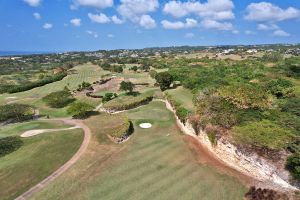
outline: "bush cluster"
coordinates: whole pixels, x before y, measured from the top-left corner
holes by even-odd
[[[45,102],[46,102],[47,105],[53,108],[62,108],[66,106],[70,103],[74,101],[75,99],[74,100],[73,96],[69,90],[63,90],[61,91],[53,92],[46,96],[41,99]]]
[[[20,137],[12,136],[14,137],[10,137],[2,138],[0,140],[0,157],[2,157],[15,151],[20,148],[23,144],[23,142]]]
[[[10,120],[18,122],[32,118],[34,114],[34,110],[32,106],[27,105],[23,104],[9,104],[5,105],[1,105],[0,108],[0,122],[7,121],[5,120]]]

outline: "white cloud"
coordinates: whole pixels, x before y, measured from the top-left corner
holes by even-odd
[[[148,15],[142,15],[140,19],[139,25],[144,28],[147,29],[152,29],[156,27],[156,23],[154,19],[150,18],[152,17]]]
[[[118,24],[122,24],[125,22],[119,18],[115,15],[111,17],[111,21],[112,19],[113,23]]]
[[[162,22],[161,20],[161,23],[165,29],[183,29],[185,26],[186,25],[182,22],[181,21],[171,22],[167,20],[163,20]]]
[[[166,20],[162,20],[161,23],[165,29],[176,29],[174,30],[178,29],[189,28],[193,28],[198,26],[198,22],[195,19],[187,18],[185,23],[181,21],[177,21],[173,22]]]
[[[298,18],[300,15],[300,11],[297,9],[292,7],[286,8],[288,9],[283,9],[271,3],[265,2],[262,2],[258,3],[252,3],[248,5],[246,11],[247,11],[247,15],[245,17],[246,20],[252,21],[271,22],[282,21],[290,19]]]
[[[235,17],[233,11],[234,5],[232,1],[233,0],[209,0],[205,3],[202,3],[199,1],[190,0],[186,2],[176,1],[173,0],[165,4],[163,11],[166,13],[178,18],[193,14],[197,15],[203,18],[217,20],[219,21],[226,20],[234,19]]]
[[[114,5],[114,1],[112,0],[73,0],[73,4],[71,5],[71,9],[75,9],[79,7],[80,6],[92,7],[100,9],[111,7]]]
[[[280,29],[276,24],[258,24],[257,29],[263,31],[277,30]]]
[[[157,10],[159,6],[159,1],[157,0],[120,0],[121,3],[117,9],[118,13],[124,18],[129,20],[134,23],[138,23],[141,26],[147,29],[152,28],[156,26],[155,20],[150,16],[147,14]]]
[[[111,20],[104,14],[103,13],[97,14],[88,13],[88,18],[89,16],[90,20],[96,23],[100,23],[102,24],[109,23]]]
[[[40,20],[41,19],[41,15],[39,13],[35,12],[34,14],[33,12],[33,15],[36,20]]]
[[[141,16],[148,13],[156,11],[159,6],[159,4],[158,0],[120,0],[121,4],[117,9],[120,14],[124,17],[132,21],[139,21]]]
[[[241,33],[237,30],[233,30],[232,33],[234,34],[238,34]]]
[[[186,33],[184,37],[187,38],[191,38],[195,37],[195,34],[193,33]]]
[[[275,30],[272,35],[274,36],[285,37],[289,37],[290,35],[290,34],[284,31],[279,29],[280,30]]]
[[[40,5],[42,0],[24,0],[24,2],[25,2],[29,5],[33,7],[36,7]]]
[[[53,28],[53,25],[49,23],[45,23],[43,26],[44,29],[49,29]]]
[[[107,37],[110,38],[114,38],[114,35],[112,34],[108,34]]]
[[[197,27],[198,23],[195,19],[187,18],[186,20],[185,27],[188,28],[192,28]]]
[[[250,30],[246,30],[245,33],[247,35],[255,35],[257,33],[255,32]]]
[[[70,22],[73,26],[77,26],[77,27],[81,26],[81,19],[77,18],[73,18],[75,19],[71,19]]]
[[[214,20],[206,19],[201,22],[201,24],[204,28],[211,29],[215,29],[227,31],[233,30],[233,25],[231,23],[227,22],[219,22]]]
[[[99,37],[98,33],[93,31],[87,30],[86,33],[94,37],[94,38],[98,38]]]

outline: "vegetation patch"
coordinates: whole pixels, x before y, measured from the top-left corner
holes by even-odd
[[[233,129],[233,136],[236,142],[243,144],[256,146],[259,147],[266,148],[272,150],[279,150],[285,148],[287,145],[292,139],[292,134],[290,130],[287,130],[272,122],[267,120],[261,120],[263,121],[252,123],[247,125],[235,127]]]
[[[219,95],[226,100],[237,106],[238,108],[243,109],[251,108],[266,109],[271,107],[272,100],[271,98],[264,90],[257,86],[253,86],[248,84],[245,84],[241,85],[236,85],[223,87],[218,90]]]
[[[300,152],[298,152],[288,157],[286,164],[286,169],[292,174],[293,178],[299,181],[300,181]]]
[[[13,137],[0,138],[0,158],[17,150],[23,145],[23,142],[20,137],[16,136],[11,136]]]
[[[167,95],[165,95],[167,99],[173,108],[175,109],[177,117],[179,118],[181,122],[185,124],[188,117],[191,113],[192,112],[182,106],[182,104],[177,101],[173,98],[167,93],[165,94]]]
[[[62,108],[66,106],[70,103],[74,101],[75,99],[74,100],[73,96],[69,90],[65,89],[64,90],[50,93],[50,94],[42,98],[43,101],[46,102],[47,105],[53,108]]]
[[[9,104],[5,105],[0,105],[0,122],[6,121],[9,120],[20,122],[28,119],[32,119],[33,115],[34,115],[34,111],[33,107],[28,105],[22,104]]]
[[[94,107],[84,102],[76,101],[78,102],[74,102],[71,104],[70,105],[67,110],[68,114],[70,114],[74,117],[72,118],[82,119],[86,118],[90,115],[93,110]]]

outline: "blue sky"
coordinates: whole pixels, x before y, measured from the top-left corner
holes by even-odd
[[[251,0],[179,0],[175,1],[167,0],[0,0],[0,50],[5,51],[54,51],[87,50],[152,47],[156,46],[201,45],[248,44],[284,43],[300,43],[300,0],[271,0],[267,1]]]

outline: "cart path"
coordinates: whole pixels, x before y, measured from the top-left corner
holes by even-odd
[[[67,170],[78,161],[83,154],[86,150],[89,144],[91,136],[91,132],[89,128],[82,122],[78,120],[73,120],[67,119],[63,120],[66,124],[73,125],[81,128],[84,132],[84,139],[78,151],[74,154],[72,158],[58,169],[49,176],[33,187],[15,199],[18,200],[24,200],[28,199],[36,193],[40,191],[44,188],[55,179],[65,172]]]

